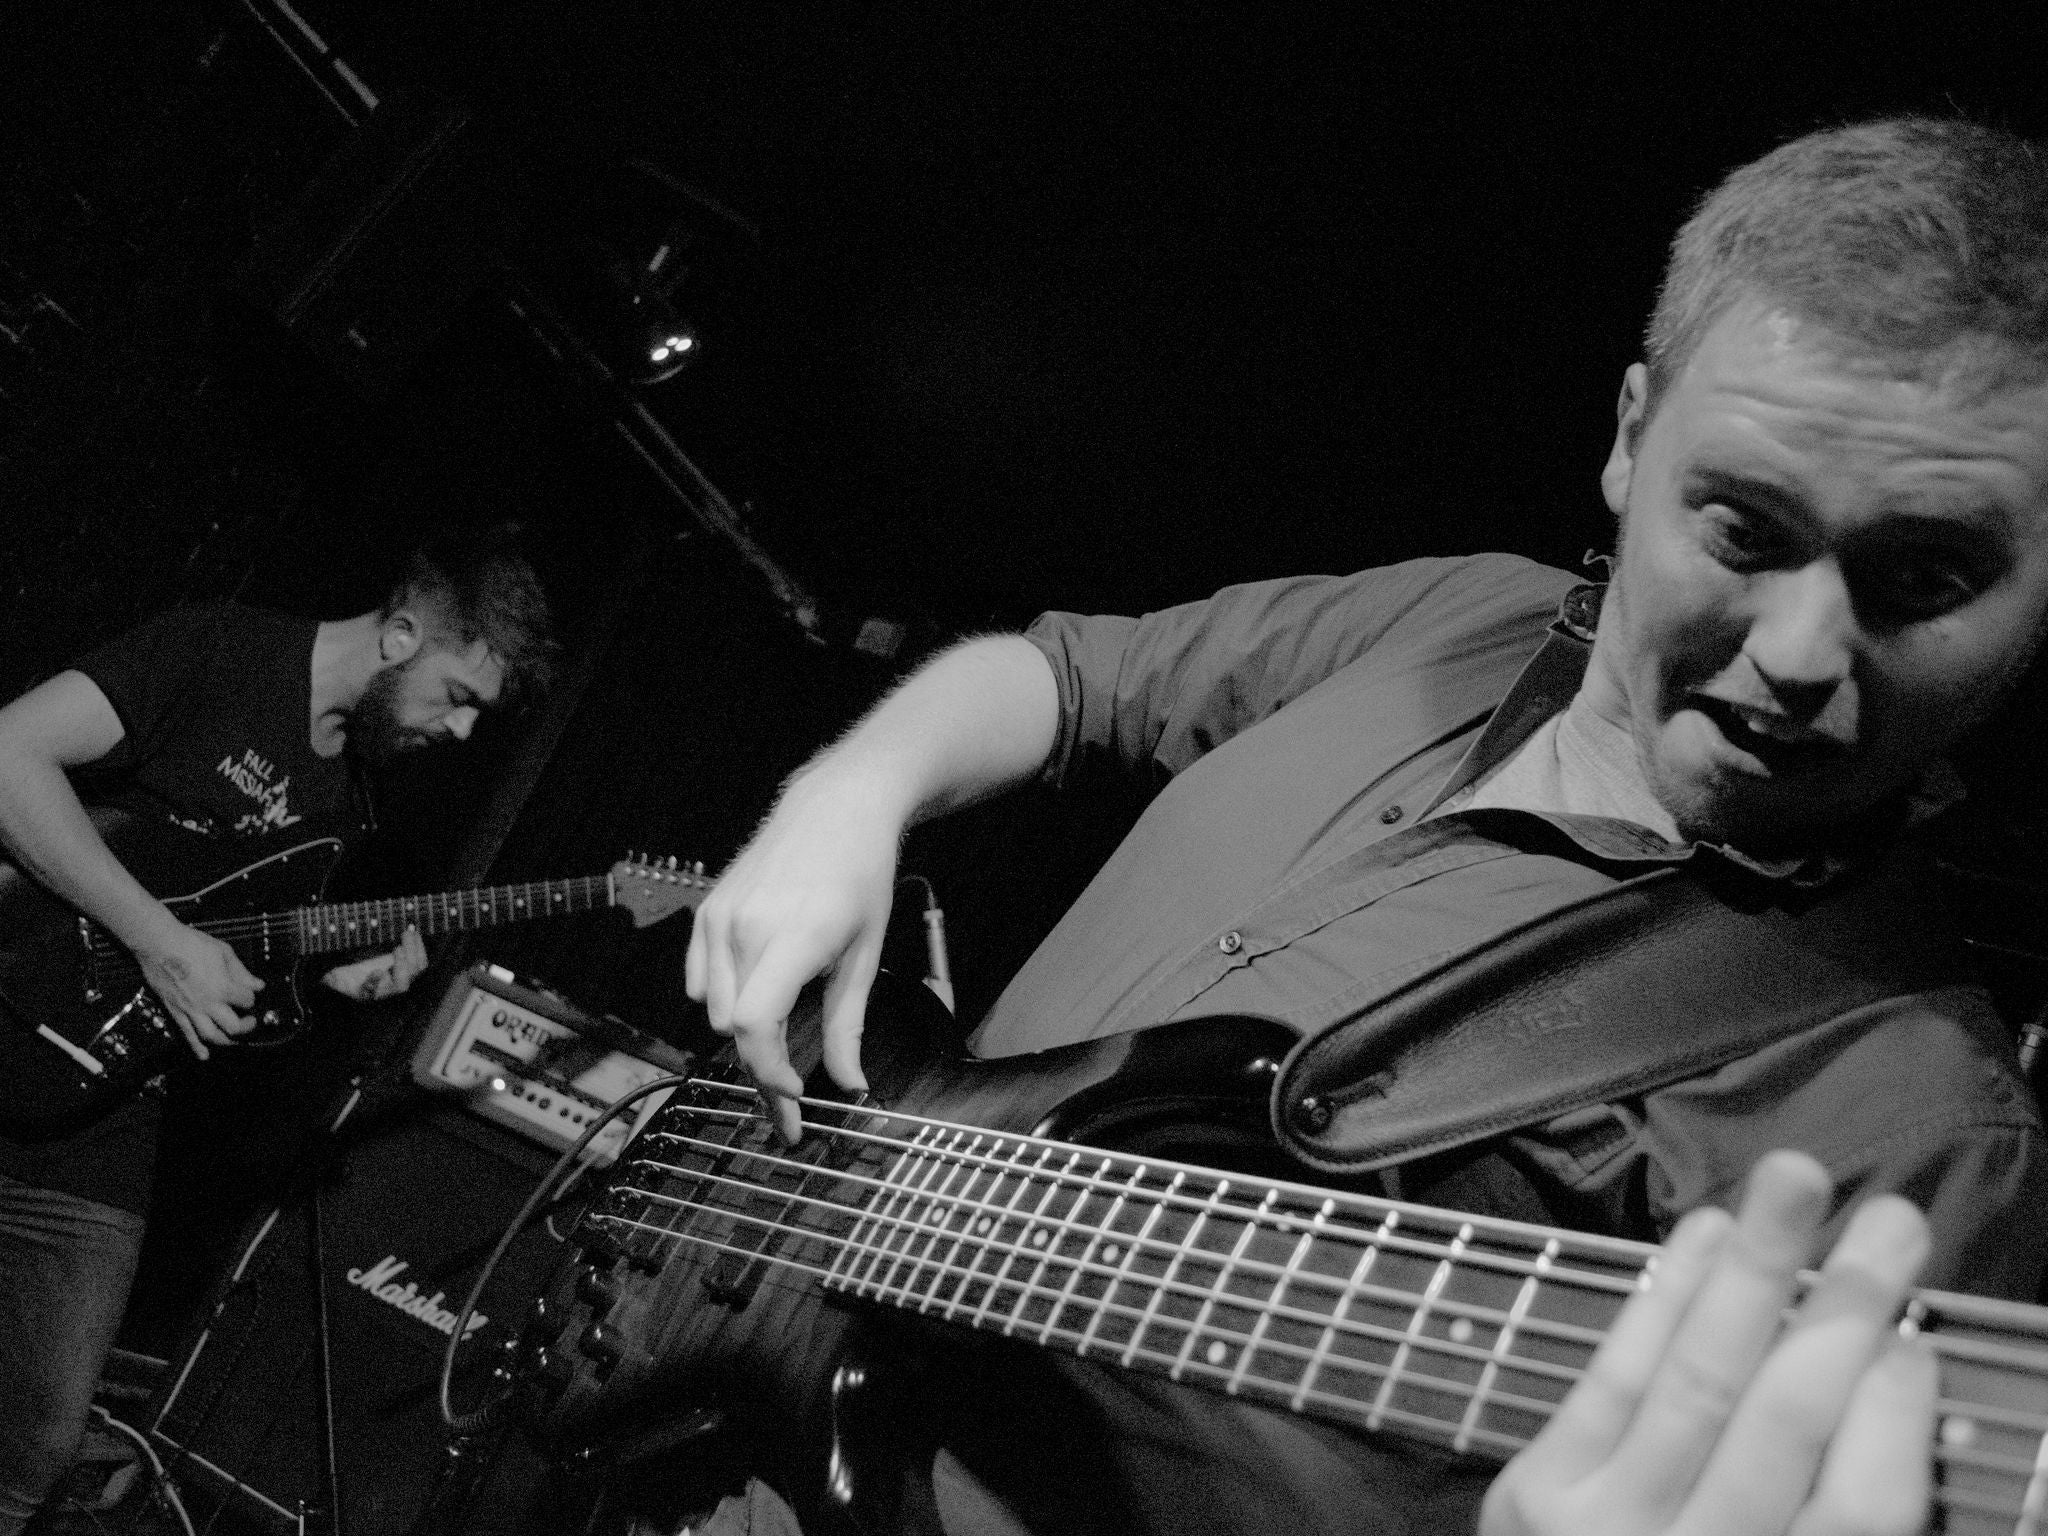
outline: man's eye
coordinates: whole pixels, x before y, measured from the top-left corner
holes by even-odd
[[[1788,545],[1781,531],[1768,519],[1743,509],[1720,504],[1711,504],[1701,509],[1707,550],[1715,559],[1732,569],[1745,571],[1763,569],[1775,564],[1785,555]]]
[[[1955,610],[1975,599],[1984,584],[1980,574],[1947,551],[1892,551],[1865,563],[1851,576],[1860,603],[1880,615],[1907,622],[1937,617]]]

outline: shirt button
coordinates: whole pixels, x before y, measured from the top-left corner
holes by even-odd
[[[1243,938],[1239,931],[1233,930],[1218,938],[1218,947],[1221,952],[1228,955],[1237,953],[1243,947]]]
[[[1392,825],[1398,823],[1405,813],[1400,805],[1390,805],[1381,812],[1379,818],[1383,824]]]

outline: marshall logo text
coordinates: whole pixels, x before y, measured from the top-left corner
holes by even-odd
[[[371,1268],[351,1268],[347,1273],[348,1282],[443,1334],[453,1336],[456,1314],[446,1306],[444,1293],[437,1291],[430,1297],[420,1295],[417,1285],[410,1281],[398,1284],[398,1276],[409,1267],[407,1262],[388,1255]],[[463,1331],[465,1339],[473,1335],[490,1321],[481,1312],[472,1312]]]

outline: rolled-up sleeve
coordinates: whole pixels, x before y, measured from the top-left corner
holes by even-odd
[[[1395,629],[1425,614],[1430,624],[1455,624],[1470,604],[1502,602],[1499,594],[1515,582],[1528,587],[1529,562],[1494,556],[1413,561],[1345,576],[1307,576],[1227,587],[1210,598],[1131,618],[1051,612],[1034,621],[1025,635],[1046,656],[1057,682],[1061,715],[1058,739],[1044,771],[1048,781],[1061,784],[1083,762],[1104,761],[1127,773],[1167,778],[1370,651]]]

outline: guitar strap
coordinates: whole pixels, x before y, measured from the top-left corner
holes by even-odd
[[[1683,864],[1664,864],[1516,928],[1442,965],[1291,1051],[1274,1083],[1273,1122],[1280,1142],[1308,1165],[1330,1173],[1365,1173],[1537,1124],[1575,1109],[1627,1097],[1698,1075],[1864,1005],[1969,980],[1960,949],[1924,897],[1931,870],[1908,839],[1870,865],[1811,891],[1763,879],[1703,849]]]

